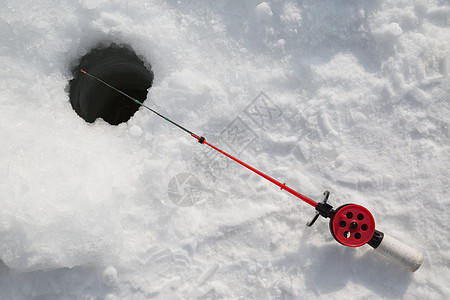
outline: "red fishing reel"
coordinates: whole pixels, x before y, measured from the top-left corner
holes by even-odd
[[[351,247],[359,247],[369,242],[373,237],[375,230],[375,222],[373,216],[367,209],[362,206],[354,204],[347,204],[337,208],[330,220],[330,230],[334,238],[343,245]]]
[[[320,215],[330,219],[329,227],[333,237],[340,243],[346,246],[353,247],[359,247],[371,241],[374,236],[375,230],[375,222],[371,213],[363,206],[355,204],[346,204],[338,207],[335,211],[331,205],[327,204],[328,198],[330,194],[329,191],[325,191],[323,200],[316,205],[316,214],[312,221],[307,223],[307,226],[312,226]]]

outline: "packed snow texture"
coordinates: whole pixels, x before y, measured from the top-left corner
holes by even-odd
[[[99,0],[59,1],[3,0],[0,6],[0,207],[0,299],[325,299],[364,298],[446,299],[450,298],[449,180],[450,4],[442,0],[389,0],[219,1],[193,0],[139,1]],[[138,111],[128,122],[114,127],[100,120],[88,125],[71,109],[66,86],[80,57],[96,46],[113,42],[129,44],[151,66],[156,77],[145,103],[256,167],[317,201],[325,189],[331,190],[330,202],[335,208],[346,203],[358,203],[368,208],[374,215],[378,229],[425,252],[424,265],[415,273],[409,273],[379,256],[368,246],[349,248],[336,243],[329,232],[327,220],[320,218],[312,228],[305,227],[315,209],[224,157],[210,151],[183,132],[145,110]]]

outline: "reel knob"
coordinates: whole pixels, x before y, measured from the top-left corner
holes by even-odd
[[[329,223],[331,232],[334,238],[340,243],[346,246],[353,247],[359,247],[369,242],[373,237],[375,230],[375,222],[372,215],[365,207],[354,204],[346,204],[336,209]]]

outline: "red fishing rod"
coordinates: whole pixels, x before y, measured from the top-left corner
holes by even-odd
[[[330,218],[329,227],[331,233],[335,240],[344,245],[350,247],[359,247],[363,245],[368,244],[374,248],[377,252],[398,263],[407,269],[412,272],[416,271],[422,264],[424,257],[422,252],[407,245],[375,229],[375,220],[369,210],[362,206],[357,204],[346,204],[335,209],[327,203],[330,194],[328,190],[324,192],[322,201],[317,202],[302,194],[244,162],[230,154],[207,142],[204,137],[196,134],[168,118],[134,98],[116,88],[99,78],[82,69],[80,71],[84,74],[116,91],[141,106],[184,131],[193,137],[200,143],[208,146],[269,181],[286,191],[314,207],[317,212],[311,221],[307,223],[307,227],[311,227],[319,217]]]

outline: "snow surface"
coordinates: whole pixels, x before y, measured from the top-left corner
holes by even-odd
[[[449,174],[450,4],[443,0],[403,0],[205,1],[107,1],[3,0],[0,6],[0,142],[0,299],[326,299],[363,298],[448,299],[450,272]],[[113,127],[101,120],[87,125],[71,108],[66,87],[74,64],[93,47],[112,42],[129,43],[144,60],[151,63],[156,77],[146,103],[195,132],[297,190],[318,201],[324,189],[331,190],[330,202],[334,207],[351,202],[366,206],[376,216],[377,228],[425,252],[425,261],[417,273],[409,273],[377,255],[369,246],[353,249],[337,244],[329,233],[327,221],[321,218],[311,229],[304,226],[314,215],[313,208],[234,163],[206,149],[189,136],[146,111],[140,110],[128,123]]]

